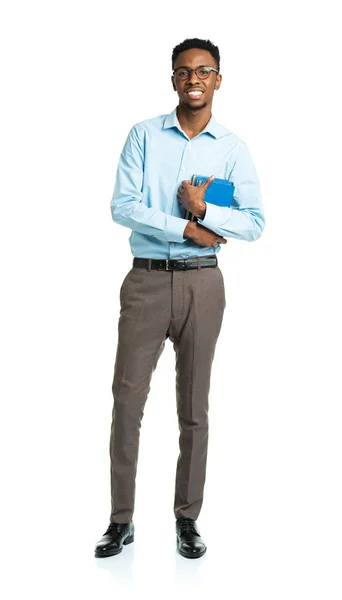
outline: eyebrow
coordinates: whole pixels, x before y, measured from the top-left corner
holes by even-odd
[[[182,65],[178,67],[173,68],[175,69],[173,70],[179,69],[177,68],[182,68],[191,69],[191,67]],[[196,69],[202,66],[211,66],[209,65],[205,65],[201,64],[202,65],[198,65],[196,68]],[[212,68],[214,68],[213,66]]]

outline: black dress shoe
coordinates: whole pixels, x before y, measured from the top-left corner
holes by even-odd
[[[190,558],[197,558],[201,556],[205,553],[207,548],[198,530],[195,520],[183,517],[176,520],[177,546],[180,554],[185,557]]]
[[[130,522],[123,524],[116,523],[114,522],[110,523],[106,531],[96,545],[95,550],[95,557],[108,557],[119,553],[123,550],[123,545],[126,545],[134,541],[134,525],[132,519]]]

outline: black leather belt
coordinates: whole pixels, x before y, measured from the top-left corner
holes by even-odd
[[[207,256],[202,256],[177,259],[154,259],[134,257],[133,262],[133,267],[162,270],[178,270],[197,269],[211,267],[217,267],[218,263],[216,255],[211,255]]]

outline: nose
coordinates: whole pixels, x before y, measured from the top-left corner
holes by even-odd
[[[197,76],[195,72],[196,71],[192,71],[188,80],[188,84],[190,82],[193,84],[195,84],[201,81]]]

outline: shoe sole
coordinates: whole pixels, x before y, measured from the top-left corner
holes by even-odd
[[[204,555],[206,551],[206,549],[200,553],[196,554],[189,554],[185,553],[181,550],[178,548],[179,553],[184,557],[189,558],[198,558]]]
[[[122,546],[120,549],[112,551],[108,550],[108,551],[101,552],[95,551],[95,557],[101,558],[103,557],[107,557],[111,556],[116,555],[122,552],[123,548]],[[130,536],[129,536],[123,541],[123,545],[127,545],[133,542],[134,540],[134,535]]]

